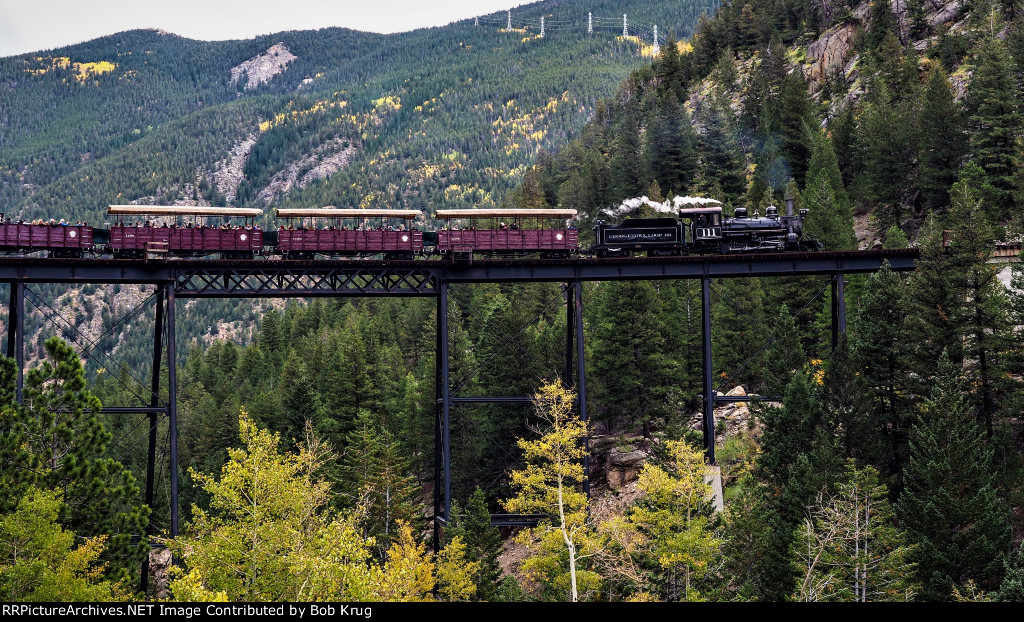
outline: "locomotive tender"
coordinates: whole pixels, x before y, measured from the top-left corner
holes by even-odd
[[[537,256],[563,259],[581,253],[607,257],[644,253],[650,256],[819,250],[819,242],[803,238],[803,209],[795,216],[788,200],[786,216],[780,216],[776,207],[768,207],[763,215],[748,216],[745,208],[737,208],[732,218],[723,214],[721,206],[680,208],[658,218],[627,218],[615,226],[599,220],[595,229],[595,243],[590,249],[580,249],[578,230],[569,224],[577,215],[576,210],[552,209],[522,210],[511,209],[439,210],[434,215],[445,224],[435,232],[418,230],[412,223],[423,215],[419,210],[374,210],[326,208],[277,210],[278,230],[264,231],[256,222],[264,215],[259,209],[185,206],[110,206],[107,212],[116,218],[109,229],[92,228],[86,223],[6,221],[0,213],[0,253],[46,252],[53,257],[79,258],[87,254],[139,259],[155,254],[170,257],[194,257],[218,255],[222,258],[251,258],[259,256],[279,256],[283,259],[313,259],[319,256],[407,259],[433,254],[449,260],[469,260],[476,254],[487,256]],[[718,203],[709,199],[686,198],[683,203]],[[667,212],[667,203],[655,205]]]

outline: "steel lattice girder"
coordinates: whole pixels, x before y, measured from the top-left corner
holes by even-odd
[[[672,257],[635,257],[611,259],[504,261],[487,260],[470,263],[444,265],[440,278],[451,283],[546,281],[550,282],[624,280],[722,278],[811,275],[843,273],[848,274],[877,272],[886,260],[894,271],[913,271],[919,251],[912,250],[875,250],[869,251],[718,255]]]
[[[360,267],[350,268],[282,267],[278,265],[258,268],[230,268],[192,269],[179,273],[175,290],[179,298],[253,297],[382,296],[436,296],[436,276],[432,270],[419,268],[404,268]]]

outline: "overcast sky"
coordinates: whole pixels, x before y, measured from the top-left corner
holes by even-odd
[[[423,27],[443,25],[457,20],[508,9],[527,2],[512,0],[149,0],[6,0],[0,0],[0,57],[36,51],[78,43],[121,31],[140,28],[157,28],[190,38],[205,40],[241,39],[288,30],[309,29],[336,26],[383,33],[401,32]]]

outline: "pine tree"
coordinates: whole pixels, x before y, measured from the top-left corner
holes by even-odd
[[[127,578],[139,568],[148,551],[147,544],[132,544],[131,538],[144,532],[150,509],[137,503],[140,491],[134,476],[120,463],[105,456],[112,437],[99,420],[100,402],[87,387],[83,368],[77,353],[60,338],[52,337],[45,342],[46,358],[39,367],[29,370],[25,380],[23,405],[3,404],[5,428],[1,433],[17,435],[20,449],[15,455],[18,461],[0,465],[0,481],[12,481],[18,484],[30,483],[40,489],[60,491],[65,505],[61,518],[62,525],[82,536],[91,537],[105,535],[109,538],[102,558],[110,563],[107,573],[119,579]],[[9,508],[19,500],[6,498],[8,491],[4,491],[5,505]],[[14,393],[8,389],[3,392],[10,397]],[[16,472],[27,471],[28,476]]]
[[[315,389],[312,377],[297,350],[292,350],[286,359],[278,385],[281,396],[282,413],[275,421],[266,423],[276,423],[272,428],[281,434],[288,443],[298,443],[303,437],[306,420],[312,421],[317,428],[325,427],[329,429],[334,426],[316,426],[321,422],[322,404],[320,396]]]
[[[800,186],[804,185],[812,150],[812,140],[809,135],[810,128],[816,128],[818,124],[812,113],[812,103],[807,93],[807,86],[801,72],[790,72],[783,79],[777,101],[772,104],[779,121],[779,127],[782,138],[782,152],[786,158],[791,176]]]
[[[467,558],[479,561],[479,571],[475,578],[478,598],[483,601],[491,601],[496,598],[501,582],[502,573],[498,560],[502,550],[502,539],[498,530],[490,525],[490,516],[485,495],[482,489],[477,487],[463,511],[453,511],[453,521],[448,533],[451,538],[460,537],[465,542]],[[457,507],[453,503],[453,510]]]
[[[758,597],[763,600],[785,600],[795,589],[795,574],[789,562],[794,531],[802,519],[805,508],[819,491],[828,489],[835,480],[841,467],[831,430],[825,429],[814,377],[806,369],[795,374],[787,386],[782,407],[758,407],[757,414],[764,424],[762,443],[764,450],[757,462],[755,474],[769,493],[766,520],[770,527],[768,539],[756,573],[760,580],[761,591]]]
[[[806,362],[807,358],[799,339],[794,319],[786,306],[782,304],[772,323],[771,337],[772,342],[766,349],[764,355],[764,377],[765,394],[773,396],[782,395],[793,376],[800,373]]]
[[[974,386],[978,387],[976,394],[978,416],[984,422],[988,437],[992,437],[994,430],[994,414],[997,408],[997,385],[1005,374],[1001,356],[1008,348],[1010,328],[1008,315],[1009,307],[1005,288],[998,279],[998,270],[988,262],[993,252],[995,231],[985,214],[982,200],[976,190],[984,174],[972,163],[964,168],[960,179],[951,191],[953,204],[950,215],[954,227],[950,247],[952,263],[962,271],[965,296],[965,312],[963,318],[964,353],[967,359],[976,363],[968,367],[968,376]]]
[[[878,51],[887,35],[895,35],[897,25],[889,0],[877,0],[871,4],[868,20],[868,26],[864,38],[864,50],[872,55]]]
[[[984,171],[989,181],[997,191],[996,202],[991,213],[998,216],[1006,215],[1013,204],[1016,144],[1021,122],[1017,104],[1019,92],[1013,70],[1012,60],[1003,42],[995,36],[983,38],[978,47],[974,74],[968,91],[967,108],[969,113],[970,143],[974,158]]]
[[[926,18],[925,4],[924,0],[908,0],[907,5],[907,14],[908,28],[907,35],[909,39],[914,40],[923,39],[927,34],[929,29],[929,25]]]
[[[743,601],[771,598],[771,594],[775,591],[771,584],[776,569],[769,566],[765,561],[773,557],[774,533],[771,527],[776,527],[778,515],[772,511],[768,501],[770,490],[748,474],[738,482],[739,494],[732,498],[727,505],[723,535],[724,573],[729,577],[737,599]]]
[[[909,106],[895,104],[889,90],[882,81],[876,80],[872,85],[869,101],[864,105],[861,124],[864,170],[864,193],[866,198],[876,204],[875,215],[880,229],[886,229],[893,225],[900,225],[904,216],[903,203],[913,190],[907,187],[907,181],[911,176],[913,157],[910,131],[912,127]]]
[[[804,222],[804,234],[811,239],[816,239],[822,243],[825,249],[834,250],[857,250],[857,241],[853,226],[853,214],[849,198],[844,187],[836,156],[829,138],[814,130],[811,134],[812,149],[806,184],[803,194],[804,206],[808,211],[808,215]]]
[[[859,194],[856,182],[860,180],[863,167],[862,159],[860,153],[862,146],[861,136],[854,113],[853,105],[848,104],[843,106],[838,114],[830,122],[828,128],[831,135],[837,161],[842,177],[843,184],[852,195]]]
[[[949,189],[956,180],[957,172],[967,149],[964,118],[962,108],[954,99],[945,71],[940,67],[935,67],[930,74],[920,105],[919,122],[918,159],[919,185],[921,191],[920,206],[924,211],[943,210],[949,203]]]
[[[1011,534],[1008,512],[997,495],[991,449],[984,444],[981,431],[964,399],[964,379],[948,356],[943,353],[930,397],[924,403],[920,420],[911,433],[910,457],[905,476],[905,487],[899,501],[898,512],[910,542],[918,546],[915,556],[924,599],[951,600],[954,587],[973,581],[986,590],[998,587],[1001,571],[1000,557],[1009,547]]]
[[[669,92],[659,98],[657,110],[647,132],[647,156],[651,173],[660,186],[671,193],[683,194],[692,182],[697,170],[697,138],[689,114],[680,104],[674,92]]]
[[[658,83],[658,91],[660,95],[664,96],[670,93],[679,101],[686,98],[687,82],[683,69],[677,44],[674,36],[670,35],[661,49],[661,55],[654,64],[655,77]]]
[[[1005,574],[995,600],[1003,602],[1024,602],[1024,543],[1021,543],[1014,552],[1007,556],[1004,563]]]
[[[734,278],[712,283],[712,327],[714,383],[729,387],[739,384],[755,386],[761,377],[760,364],[765,358],[752,358],[760,344],[767,340],[772,331],[773,318],[764,310],[778,308],[769,302],[764,291],[764,285],[762,279]]]
[[[589,368],[596,381],[595,393],[600,398],[601,410],[594,418],[606,420],[613,430],[617,421],[640,422],[647,437],[652,433],[652,419],[667,412],[665,393],[673,366],[665,339],[664,323],[666,319],[662,311],[662,298],[653,283],[646,281],[624,281],[601,284],[595,305],[601,311],[594,330],[595,339]]]
[[[409,473],[408,459],[402,452],[392,433],[381,425],[380,416],[363,409],[357,416],[344,448],[340,471],[343,491],[350,500],[350,507],[358,506],[363,510],[358,522],[365,537],[374,539],[374,550],[381,560],[396,538],[396,521],[410,522],[417,515],[416,486]]]
[[[893,272],[886,261],[879,271],[869,276],[860,307],[855,319],[851,340],[852,355],[863,382],[869,415],[877,434],[883,436],[885,445],[873,461],[886,475],[898,477],[902,471],[907,449],[907,436],[914,416],[907,398],[904,327],[909,311],[904,278]]]
[[[762,134],[761,143],[756,151],[757,155],[752,179],[746,195],[745,202],[755,209],[762,209],[770,205],[776,205],[779,197],[783,195],[790,176],[789,166],[781,150],[780,140],[772,134]]]
[[[611,154],[610,164],[611,174],[608,198],[614,203],[630,198],[641,196],[646,187],[645,178],[643,151],[640,132],[639,106],[632,95],[625,104],[622,118],[618,125],[617,136]]]
[[[823,407],[826,425],[832,429],[841,453],[846,459],[856,459],[860,464],[876,458],[882,445],[880,433],[864,398],[865,390],[862,374],[852,353],[847,334],[842,334],[827,361],[822,381]]]
[[[933,217],[929,217],[919,235],[921,255],[907,283],[909,308],[905,329],[906,356],[908,368],[915,374],[910,378],[914,392],[920,394],[927,393],[930,380],[936,373],[936,364],[942,351],[946,351],[951,360],[962,362],[965,308],[964,301],[966,294],[963,287],[964,267],[954,265],[944,243],[944,232]]]
[[[743,155],[731,123],[731,113],[726,107],[713,104],[708,106],[703,116],[702,131],[699,137],[699,150],[698,187],[705,191],[710,191],[715,187],[719,188],[724,195],[724,202],[731,203],[738,201],[742,196],[746,188]]]

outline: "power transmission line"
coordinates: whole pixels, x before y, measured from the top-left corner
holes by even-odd
[[[578,20],[570,19],[548,19],[542,15],[539,19],[527,19],[515,18],[509,9],[504,17],[497,15],[471,17],[475,27],[498,27],[506,31],[539,31],[539,37],[544,37],[547,32],[578,32],[594,36],[595,32],[606,33],[615,33],[622,37],[638,39],[644,43],[649,43],[653,46],[654,54],[658,53],[667,40],[658,30],[657,25],[648,25],[630,22],[627,13],[620,18],[594,16],[591,12]]]

